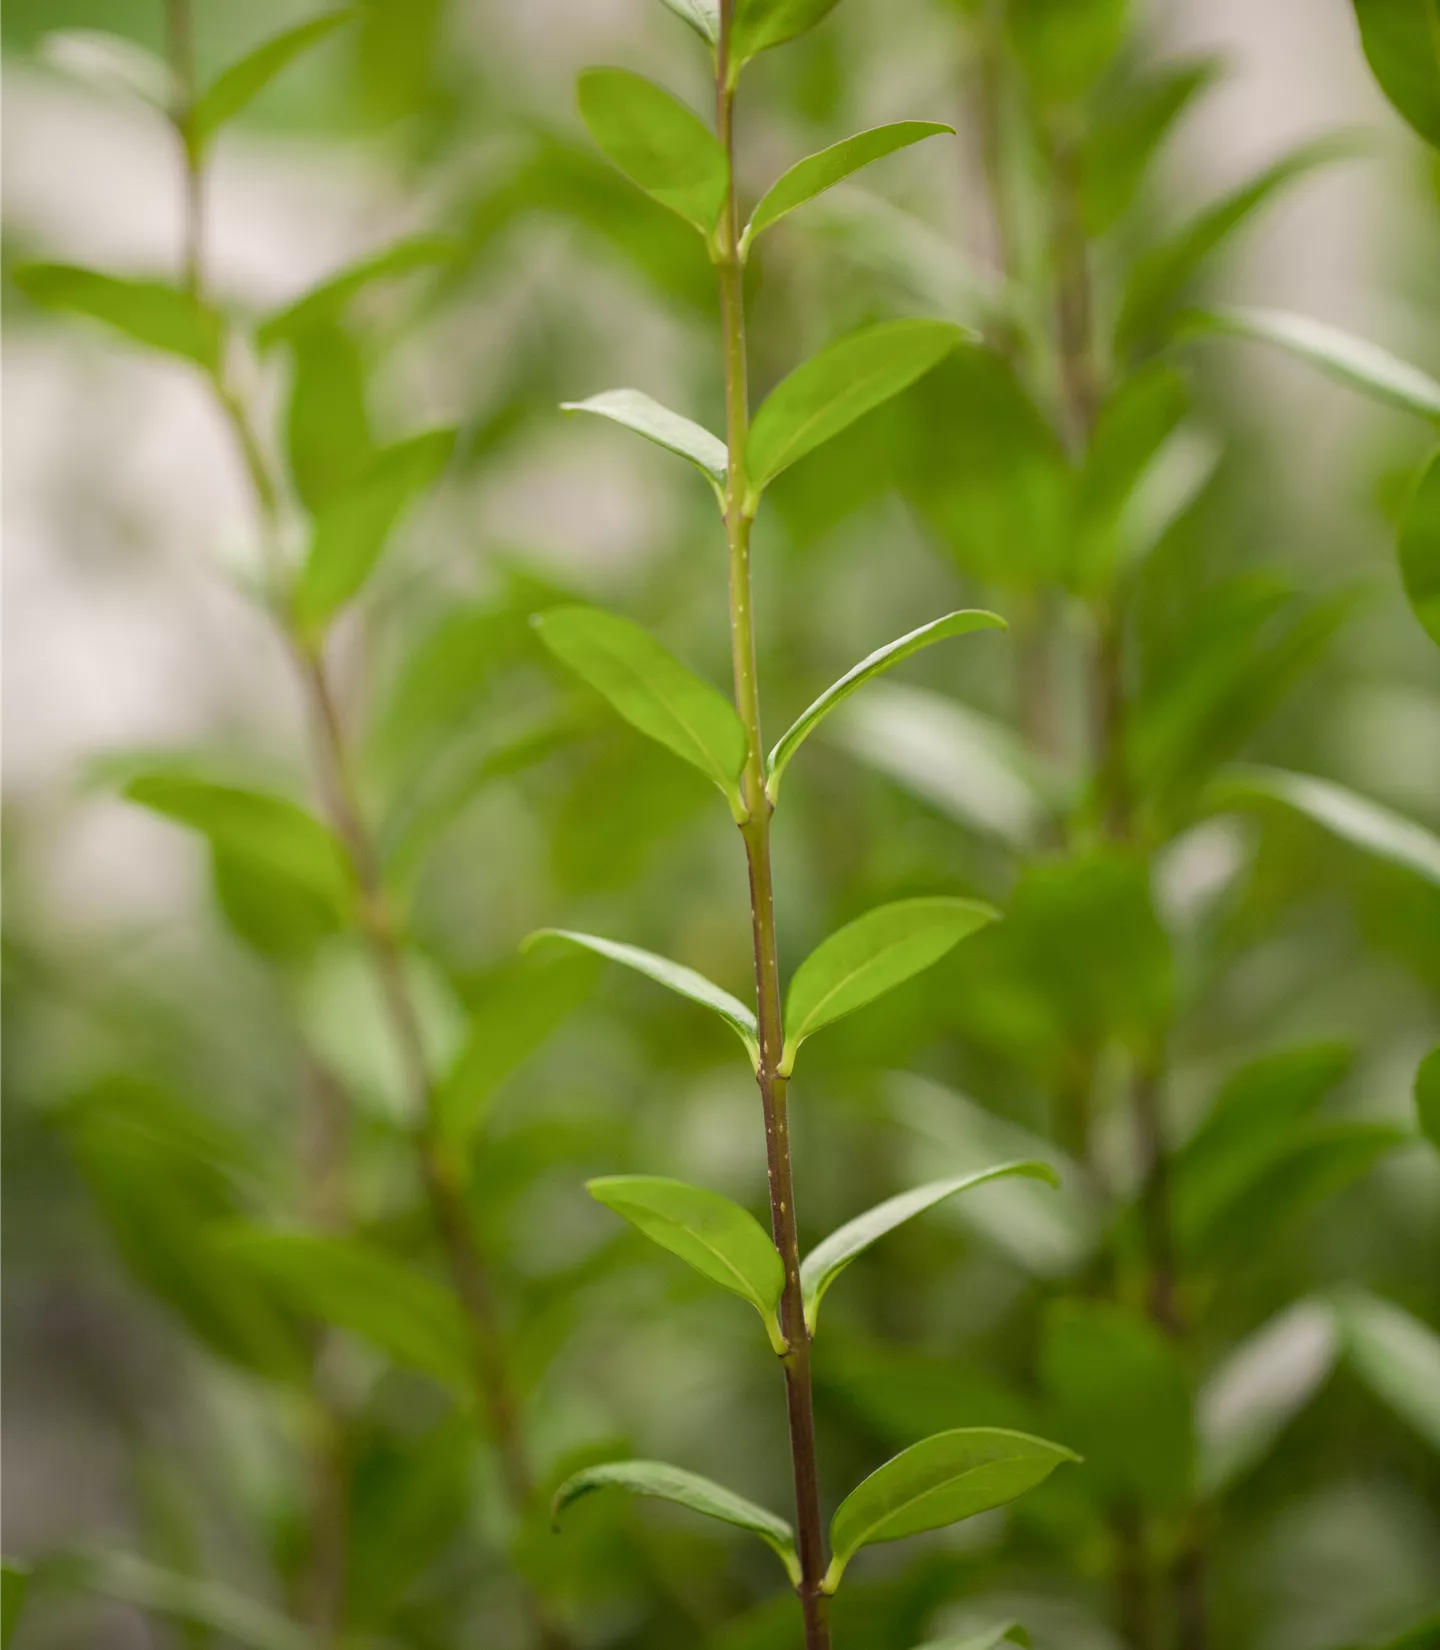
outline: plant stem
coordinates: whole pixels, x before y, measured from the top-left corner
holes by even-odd
[[[734,176],[734,127],[729,42],[735,0],[722,0],[716,76],[716,129],[729,161],[729,184],[716,253],[722,315],[726,395],[727,467],[725,519],[729,557],[730,618],[736,706],[747,733],[748,753],[742,788],[748,815],[741,829],[747,856],[758,1009],[760,1056],[757,1074],[765,1126],[772,1233],[785,1270],[780,1323],[789,1348],[783,1358],[796,1511],[797,1541],[801,1573],[799,1587],[806,1650],[829,1650],[828,1596],[821,1589],[826,1567],[821,1516],[808,1331],[804,1316],[785,1077],[780,1076],[783,1034],[770,838],[772,807],[765,789],[750,567],[751,516],[746,512],[744,458],[749,416],[742,265],[738,254],[739,222]]]

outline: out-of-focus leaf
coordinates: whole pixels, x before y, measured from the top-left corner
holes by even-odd
[[[903,490],[967,575],[1010,589],[1030,590],[1061,575],[1071,537],[1073,477],[1055,432],[1022,385],[1011,362],[994,350],[965,349],[954,352],[904,398],[907,448],[902,466]]]
[[[1372,1391],[1440,1451],[1440,1334],[1395,1303],[1358,1290],[1339,1296],[1335,1302],[1347,1360]]]
[[[808,31],[824,19],[834,7],[838,0],[736,0],[731,37],[732,78],[742,64],[761,52],[785,43]]]
[[[813,1335],[821,1301],[833,1282],[852,1261],[881,1238],[909,1220],[962,1191],[1007,1176],[1022,1176],[1042,1180],[1056,1187],[1060,1180],[1051,1164],[1038,1160],[1003,1163],[985,1170],[935,1181],[892,1197],[833,1232],[805,1257],[800,1272],[807,1326]]]
[[[1440,887],[1440,837],[1395,813],[1333,782],[1269,767],[1245,766],[1224,771],[1211,788],[1208,799],[1212,808],[1225,809],[1277,802],[1299,813],[1347,843],[1416,874]]]
[[[861,1548],[949,1525],[1011,1501],[1045,1480],[1059,1464],[1080,1459],[1068,1448],[1028,1435],[996,1428],[965,1428],[936,1434],[902,1451],[860,1483],[839,1506],[831,1523],[832,1560],[823,1584],[825,1592],[834,1593],[849,1562]]]
[[[756,1534],[777,1554],[794,1584],[799,1584],[799,1563],[791,1527],[781,1518],[710,1480],[662,1462],[634,1460],[603,1464],[580,1471],[561,1484],[554,1497],[551,1516],[557,1521],[566,1508],[587,1493],[606,1488],[618,1488],[635,1495],[663,1499]]]
[[[966,937],[999,916],[993,908],[980,902],[956,897],[934,896],[897,901],[870,911],[827,938],[802,962],[790,984],[785,1007],[785,1042],[780,1072],[789,1075],[800,1045],[822,1027],[871,1002],[933,964]]]
[[[1440,1045],[1420,1062],[1414,1082],[1414,1099],[1420,1132],[1440,1151]]]
[[[574,606],[550,609],[531,620],[542,641],[553,654],[601,693],[625,720],[702,771],[722,790],[737,821],[747,815],[739,784],[747,757],[748,739],[734,707],[715,688],[689,670],[643,629],[626,619],[591,608]]]
[[[1171,129],[1196,96],[1214,82],[1222,67],[1216,59],[1203,59],[1164,66],[1125,95],[1097,110],[1080,147],[1080,195],[1087,229],[1092,236],[1100,236],[1113,227],[1137,198],[1146,172]]]
[[[1009,727],[943,695],[928,690],[884,684],[847,706],[830,725],[831,734],[851,753],[954,820],[1019,849],[1033,848],[1048,810],[1027,753]]]
[[[1242,225],[1287,186],[1325,164],[1356,154],[1354,138],[1329,136],[1301,146],[1202,212],[1134,264],[1126,284],[1116,325],[1116,348],[1125,355],[1150,342],[1163,330],[1171,310],[1215,254],[1223,248]]]
[[[187,293],[164,282],[122,278],[71,265],[30,263],[15,270],[11,276],[19,290],[41,307],[78,313],[103,322],[141,345],[184,358],[212,373],[219,370],[225,326],[219,314]]]
[[[276,964],[301,964],[313,957],[318,948],[343,930],[345,915],[333,903],[305,884],[276,873],[258,861],[211,845],[211,881],[216,902],[229,928],[241,942]]]
[[[296,336],[293,353],[293,374],[286,416],[286,442],[290,473],[300,500],[312,515],[358,474],[373,457],[374,450],[365,398],[364,370],[353,338],[337,324],[317,324]]]
[[[157,110],[167,111],[176,103],[172,72],[161,57],[119,34],[89,29],[57,29],[46,34],[40,43],[37,55],[42,63],[99,90],[118,91],[137,97]]]
[[[622,388],[600,393],[583,401],[562,403],[563,410],[591,413],[608,419],[634,431],[667,450],[689,460],[711,483],[723,503],[723,491],[728,461],[725,443],[703,427],[663,406],[641,391]]]
[[[1072,1300],[1055,1302],[1046,1316],[1040,1351],[1041,1379],[1051,1402],[1052,1423],[1072,1441],[1086,1461],[1086,1480],[1106,1503],[1160,1510],[1181,1506],[1189,1495],[1194,1475],[1195,1445],[1189,1384],[1178,1349],[1151,1321],[1119,1303]]]
[[[719,33],[719,0],[661,0],[667,7],[689,24],[713,47],[718,41]]]
[[[833,1325],[824,1358],[816,1364],[815,1379],[885,1439],[903,1443],[916,1435],[948,1430],[956,1421],[1030,1431],[1037,1420],[1024,1393],[974,1363],[890,1343],[852,1342],[839,1324]]]
[[[599,68],[584,72],[577,83],[580,112],[598,148],[633,182],[708,237],[715,231],[726,197],[729,171],[724,151],[716,137],[689,108],[650,81],[625,69]]]
[[[435,429],[379,450],[349,484],[330,498],[316,515],[308,554],[294,589],[296,616],[312,631],[320,632],[359,591],[371,575],[400,516],[416,497],[434,484],[448,463],[455,441],[454,429]]]
[[[788,467],[923,376],[970,336],[963,328],[947,322],[905,319],[878,323],[835,341],[797,368],[771,391],[756,413],[746,446],[746,513],[752,513],[764,488]]]
[[[71,1104],[65,1126],[74,1155],[129,1270],[141,1286],[171,1309],[208,1348],[242,1367],[275,1378],[298,1377],[305,1366],[303,1352],[269,1293],[230,1266],[212,1234],[216,1223],[235,1218],[240,1211],[236,1182],[248,1167],[241,1142],[192,1107],[151,1086],[126,1079],[110,1079]]]
[[[203,147],[221,127],[237,116],[296,58],[356,15],[350,8],[324,13],[273,37],[222,72],[198,98],[191,113],[190,122],[194,142]]]
[[[1351,1065],[1352,1051],[1345,1043],[1322,1043],[1297,1047],[1260,1058],[1230,1076],[1198,1130],[1175,1156],[1172,1171],[1172,1200],[1176,1227],[1188,1236],[1215,1224],[1222,1210],[1281,1152],[1294,1140],[1328,1093],[1342,1081]]]
[[[1102,76],[1123,43],[1129,16],[1129,0],[1012,0],[1006,11],[1006,22],[1016,54],[1035,95],[1047,103],[1066,103],[1088,93]]]
[[[234,1266],[278,1291],[298,1313],[335,1325],[365,1340],[396,1362],[428,1375],[462,1397],[474,1390],[468,1331],[452,1296],[444,1287],[377,1248],[354,1238],[236,1224],[220,1234],[221,1252]]]
[[[1318,1393],[1336,1363],[1340,1348],[1335,1315],[1327,1302],[1308,1298],[1284,1309],[1235,1349],[1209,1377],[1198,1397],[1199,1488],[1212,1495],[1233,1485],[1264,1458],[1291,1419]]]
[[[50,1580],[73,1589],[98,1594],[209,1633],[219,1634],[244,1650],[310,1650],[310,1636],[273,1609],[222,1584],[177,1574],[131,1554],[90,1550],[66,1559],[51,1568]]]
[[[226,861],[249,866],[283,884],[298,886],[333,913],[344,914],[351,908],[352,880],[343,849],[324,825],[304,809],[280,796],[213,781],[180,770],[137,773],[124,785],[122,794],[130,801],[201,834]]]
[[[996,1650],[1007,1642],[1027,1647],[1033,1643],[1028,1633],[1018,1623],[1008,1622],[985,1630],[977,1634],[968,1634],[963,1637],[929,1641],[917,1650]]]
[[[348,266],[287,305],[267,316],[257,329],[256,344],[265,351],[279,343],[297,337],[315,327],[340,322],[351,299],[372,283],[452,263],[459,255],[460,245],[454,238],[428,233],[404,239]]]
[[[668,959],[632,946],[600,937],[568,930],[542,929],[529,937],[525,943],[527,948],[543,939],[559,939],[582,947],[636,971],[718,1014],[739,1036],[753,1064],[759,1065],[758,1027],[755,1015],[748,1007],[697,972]]]
[[[1363,47],[1370,67],[1390,103],[1424,140],[1440,149],[1440,24],[1436,20],[1434,0],[1353,0]]]
[[[926,624],[871,653],[821,694],[784,734],[770,753],[766,789],[772,803],[776,801],[784,770],[799,747],[821,720],[861,686],[932,643],[980,629],[1006,629],[1005,620],[986,610],[962,610]]]
[[[955,134],[952,126],[932,122],[906,121],[873,128],[846,139],[808,157],[786,171],[759,201],[743,231],[739,248],[743,258],[758,235],[792,211],[874,161],[928,137],[944,133]]]
[[[597,966],[586,957],[543,960],[528,959],[510,967],[487,989],[472,1014],[465,1041],[437,1090],[436,1109],[442,1134],[452,1147],[462,1153],[481,1127],[495,1091],[592,992]]]
[[[1184,332],[1229,334],[1259,340],[1277,347],[1383,403],[1435,422],[1440,421],[1440,383],[1420,369],[1374,344],[1312,318],[1291,312],[1257,308],[1224,307],[1187,312],[1183,320]]]
[[[591,1196],[626,1219],[657,1244],[673,1252],[705,1276],[751,1303],[760,1315],[772,1345],[778,1353],[786,1350],[774,1317],[784,1286],[784,1266],[771,1238],[749,1212],[720,1194],[670,1178],[650,1176],[618,1176],[593,1179],[586,1183]]]
[[[16,1560],[6,1559],[0,1562],[0,1650],[10,1645],[22,1612],[31,1576],[30,1568]]]
[[[1405,590],[1417,619],[1433,640],[1440,646],[1440,452],[1430,462],[1409,504],[1401,526],[1398,545],[1399,563]]]

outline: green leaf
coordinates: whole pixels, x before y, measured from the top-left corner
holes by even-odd
[[[541,640],[552,653],[603,695],[625,720],[705,773],[723,792],[737,821],[747,817],[739,783],[747,760],[748,739],[734,707],[714,687],[690,671],[649,634],[630,620],[582,605],[549,609],[531,619]]]
[[[1294,810],[1346,843],[1416,874],[1436,886],[1440,886],[1440,838],[1421,826],[1337,784],[1308,775],[1273,768],[1247,765],[1226,770],[1211,788],[1207,798],[1212,808],[1225,809],[1274,802]]]
[[[1440,149],[1440,13],[1435,0],[1353,0],[1363,48],[1370,67],[1390,103],[1423,139]]]
[[[366,404],[364,370],[354,339],[336,323],[317,324],[296,336],[293,352],[293,371],[285,424],[288,464],[297,495],[308,511],[315,514],[373,460],[374,450]]]
[[[837,0],[735,0],[730,46],[732,83],[741,66],[759,53],[785,43],[818,25],[836,5]]]
[[[188,360],[213,373],[219,369],[225,329],[220,315],[185,292],[164,282],[121,278],[70,265],[30,263],[13,271],[13,281],[23,294],[41,307],[78,313],[101,321],[138,343]]]
[[[602,1464],[581,1470],[559,1486],[552,1503],[552,1517],[557,1523],[563,1511],[581,1497],[598,1489],[617,1488],[635,1495],[663,1499],[756,1534],[779,1556],[792,1583],[799,1585],[800,1573],[792,1529],[783,1519],[708,1479],[662,1462],[636,1460]]]
[[[1418,368],[1374,344],[1312,318],[1290,312],[1260,308],[1222,307],[1188,312],[1183,318],[1184,333],[1219,333],[1254,339],[1277,347],[1383,403],[1440,423],[1440,383]]]
[[[1124,291],[1115,333],[1117,350],[1125,355],[1153,340],[1172,309],[1214,254],[1220,250],[1243,224],[1287,186],[1322,165],[1355,155],[1354,138],[1331,136],[1300,146],[1246,183],[1208,207],[1133,265]]]
[[[833,1594],[848,1563],[860,1548],[943,1527],[1007,1503],[1044,1481],[1059,1464],[1080,1459],[1068,1448],[1022,1433],[996,1428],[967,1428],[938,1433],[901,1452],[869,1476],[842,1502],[831,1523],[832,1560],[822,1590]]]
[[[762,490],[788,467],[924,375],[971,334],[955,324],[931,320],[907,319],[879,323],[840,338],[796,369],[773,389],[754,416],[746,447],[746,513],[753,513]]]
[[[1340,1351],[1335,1313],[1327,1303],[1309,1298],[1285,1308],[1233,1351],[1208,1379],[1198,1398],[1199,1488],[1210,1496],[1235,1484],[1266,1455],[1290,1420],[1312,1399],[1331,1373]]]
[[[822,1027],[864,1006],[935,963],[959,942],[999,916],[990,905],[957,897],[934,896],[902,900],[874,909],[827,938],[803,961],[790,984],[785,1012],[786,1035],[780,1073],[789,1076],[800,1045]]]
[[[508,969],[486,991],[472,1014],[464,1043],[436,1091],[435,1110],[441,1134],[451,1148],[463,1154],[480,1129],[495,1091],[591,993],[596,966],[588,958],[565,958],[543,962],[525,961]]]
[[[311,632],[321,632],[343,607],[356,596],[373,571],[400,516],[415,497],[433,485],[447,465],[454,446],[455,431],[437,428],[380,450],[356,477],[322,507],[316,516],[307,559],[297,581],[294,596],[297,617]]]
[[[1440,1045],[1421,1061],[1417,1070],[1414,1085],[1414,1099],[1420,1132],[1440,1151]]]
[[[980,629],[1007,629],[1002,617],[984,610],[955,611],[907,634],[871,653],[821,694],[788,729],[770,753],[766,788],[772,804],[777,800],[783,771],[801,744],[827,714],[867,682],[933,643]]]
[[[1190,1493],[1195,1463],[1191,1397],[1183,1361],[1175,1344],[1146,1317],[1116,1302],[1074,1300],[1055,1302],[1045,1319],[1040,1352],[1041,1380],[1051,1401],[1053,1422],[1086,1458],[1086,1481],[1106,1503],[1161,1511],[1182,1506]]]
[[[30,1568],[18,1561],[6,1559],[0,1562],[0,1650],[10,1645],[22,1612],[31,1576]]]
[[[130,801],[205,836],[218,855],[252,867],[285,884],[299,887],[339,917],[351,910],[353,882],[344,850],[325,826],[307,811],[283,797],[235,785],[215,782],[177,768],[137,773],[122,786],[122,794]]]
[[[1128,22],[1129,0],[1011,0],[1006,11],[1006,24],[1018,59],[1035,95],[1045,103],[1065,103],[1085,95],[1101,77],[1123,43]]]
[[[1346,1355],[1356,1373],[1377,1396],[1440,1451],[1440,1334],[1396,1304],[1359,1290],[1347,1292],[1335,1301]]]
[[[724,150],[710,129],[687,107],[651,81],[624,69],[600,68],[585,71],[578,80],[580,113],[596,144],[615,166],[647,193],[686,220],[708,238],[716,228],[726,200],[729,172]]]
[[[787,214],[874,161],[933,135],[954,134],[954,128],[942,123],[906,121],[873,128],[843,140],[801,161],[785,172],[758,202],[742,234],[739,253],[745,258],[756,237]]]
[[[916,1650],[996,1650],[1004,1644],[1015,1644],[1028,1647],[1034,1644],[1028,1633],[1018,1623],[1010,1622],[1001,1624],[978,1633],[927,1642]]]
[[[1440,453],[1436,453],[1426,469],[1411,500],[1401,526],[1398,544],[1399,564],[1406,593],[1417,619],[1433,640],[1440,646]]]
[[[168,1617],[203,1634],[215,1633],[244,1650],[314,1650],[311,1636],[271,1608],[224,1585],[165,1570],[137,1556],[118,1552],[88,1551],[59,1561],[47,1572],[47,1578],[67,1587],[125,1603],[149,1614]]]
[[[939,1203],[967,1189],[1008,1176],[1021,1176],[1043,1180],[1056,1187],[1060,1179],[1050,1163],[1034,1160],[1005,1164],[929,1183],[890,1198],[833,1232],[805,1257],[800,1273],[806,1322],[813,1336],[822,1298],[840,1273],[860,1254],[891,1231]]]
[[[397,1363],[430,1376],[463,1398],[474,1390],[469,1333],[452,1296],[442,1285],[359,1239],[235,1224],[222,1233],[223,1252],[235,1265],[279,1291],[296,1312],[335,1325],[368,1342]]]
[[[222,126],[239,114],[297,57],[357,14],[349,8],[323,14],[273,37],[221,73],[197,100],[191,115],[191,127],[196,145],[204,146]]]
[[[262,351],[299,336],[315,326],[333,324],[341,320],[352,297],[378,280],[393,278],[452,262],[460,253],[460,243],[449,237],[428,233],[406,238],[347,267],[265,319],[256,331],[256,344]]]
[[[597,414],[632,430],[669,451],[689,460],[711,483],[724,508],[724,486],[728,462],[726,444],[703,427],[663,406],[641,391],[623,388],[597,394],[583,401],[562,403],[563,410]]]
[[[693,28],[713,47],[719,42],[719,0],[661,0],[665,5]]]
[[[774,1350],[782,1354],[786,1349],[774,1316],[784,1287],[784,1264],[770,1236],[748,1211],[720,1194],[670,1178],[650,1176],[611,1176],[587,1181],[591,1196],[633,1224],[651,1240],[674,1253],[705,1276],[751,1303],[759,1312]]]
[[[758,1027],[755,1015],[748,1007],[699,973],[673,961],[633,946],[584,933],[553,928],[539,930],[525,939],[526,948],[545,938],[559,939],[582,947],[630,968],[719,1015],[739,1036],[754,1066],[759,1062]]]

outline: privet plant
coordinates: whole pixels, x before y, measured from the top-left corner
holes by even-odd
[[[871,1474],[839,1504],[825,1534],[812,1393],[811,1352],[822,1298],[842,1270],[871,1244],[940,1201],[1005,1175],[1053,1176],[1039,1159],[1001,1164],[903,1192],[840,1228],[801,1259],[789,1117],[789,1084],[805,1040],[931,966],[997,914],[974,900],[916,897],[871,910],[831,936],[797,967],[782,999],[770,826],[788,764],[824,718],[867,682],[933,642],[1003,623],[988,611],[954,611],[872,653],[828,688],[764,754],[752,599],[751,534],[766,488],[783,472],[924,375],[962,342],[960,329],[945,322],[897,319],[839,339],[781,380],[751,418],[745,324],[744,266],[756,239],[774,223],[880,156],[948,129],[918,120],[872,129],[800,161],[771,186],[743,222],[735,169],[737,105],[743,70],[752,59],[805,33],[831,9],[834,0],[704,0],[676,7],[710,48],[714,66],[715,130],[653,83],[621,69],[591,69],[579,81],[580,110],[599,148],[640,186],[687,221],[704,243],[719,283],[726,408],[725,440],[631,388],[608,391],[573,406],[620,423],[690,461],[707,478],[721,506],[728,558],[734,706],[632,622],[591,608],[553,608],[535,620],[543,642],[638,728],[705,773],[721,793],[741,834],[748,872],[756,988],[755,1010],[688,968],[609,938],[558,930],[550,934],[637,970],[715,1012],[735,1031],[755,1071],[765,1134],[770,1201],[770,1237],[748,1212],[715,1192],[659,1176],[610,1177],[590,1182],[591,1195],[757,1310],[783,1372],[794,1487],[795,1525],[717,1485],[665,1462],[627,1461],[586,1468],[559,1486],[556,1514],[581,1495],[606,1487],[667,1499],[750,1530],[775,1549],[798,1596],[807,1650],[830,1646],[829,1601],[860,1548],[947,1525],[1011,1501],[1074,1456],[1062,1446],[1010,1429],[959,1427],[919,1440]]]

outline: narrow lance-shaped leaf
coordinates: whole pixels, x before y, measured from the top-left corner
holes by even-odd
[[[800,1273],[806,1323],[813,1336],[821,1302],[830,1285],[856,1257],[896,1228],[948,1198],[975,1186],[1011,1175],[1043,1180],[1056,1187],[1060,1179],[1051,1164],[1033,1159],[1003,1164],[975,1172],[932,1182],[890,1198],[833,1232],[805,1257]]]
[[[782,1356],[787,1348],[776,1323],[776,1312],[784,1286],[784,1266],[773,1241],[750,1213],[721,1194],[673,1179],[651,1176],[615,1176],[589,1180],[586,1184],[591,1196],[629,1221],[654,1242],[671,1251],[707,1277],[751,1303],[760,1315],[773,1349]]]
[[[1390,103],[1423,139],[1440,150],[1440,17],[1435,0],[1353,0],[1363,48],[1370,67]]]
[[[763,489],[789,466],[916,381],[971,335],[959,325],[931,320],[909,319],[877,323],[837,340],[797,368],[774,388],[756,413],[746,445],[746,513],[753,513]]]
[[[256,344],[264,351],[315,326],[339,320],[350,300],[372,283],[449,263],[457,257],[461,244],[453,238],[427,233],[405,239],[348,266],[265,319],[256,332]]]
[[[329,499],[317,515],[306,561],[295,586],[294,599],[297,618],[313,633],[319,633],[359,592],[379,561],[391,533],[406,507],[437,480],[451,456],[455,431],[439,428],[382,449],[350,483]]]
[[[1360,1291],[1351,1291],[1336,1301],[1345,1353],[1359,1376],[1383,1401],[1440,1451],[1440,1334],[1395,1303]]]
[[[612,1487],[637,1495],[666,1500],[756,1534],[778,1555],[792,1583],[799,1586],[800,1572],[792,1527],[776,1515],[712,1481],[664,1462],[636,1460],[597,1465],[579,1471],[559,1486],[552,1503],[552,1516],[557,1523],[564,1510],[587,1493]]]
[[[600,692],[627,721],[705,773],[723,791],[738,822],[747,816],[739,784],[748,753],[747,735],[733,706],[715,688],[685,667],[645,630],[627,619],[582,605],[549,609],[531,620],[541,640],[552,653]]]
[[[757,236],[787,214],[874,161],[933,135],[954,134],[954,128],[938,122],[905,121],[873,128],[843,140],[799,162],[784,173],[759,201],[741,235],[740,254],[745,257]]]
[[[276,78],[298,56],[356,15],[349,8],[325,13],[273,37],[221,73],[197,100],[190,119],[195,143],[204,146],[220,127],[236,116]]]
[[[826,17],[838,0],[736,0],[731,35],[731,82],[745,62],[761,52],[783,44],[816,26]]]
[[[220,315],[178,288],[159,281],[122,278],[71,265],[33,264],[20,267],[12,275],[17,288],[41,307],[74,312],[103,322],[140,344],[190,361],[211,372],[218,370],[223,343],[223,324]]]
[[[1440,381],[1379,346],[1310,317],[1272,309],[1241,307],[1222,307],[1189,312],[1182,321],[1185,333],[1218,333],[1250,338],[1279,348],[1381,402],[1435,422],[1440,422]]]
[[[790,985],[785,1012],[785,1041],[780,1073],[789,1076],[799,1047],[813,1032],[870,1002],[938,961],[965,937],[996,918],[999,913],[981,902],[956,897],[934,896],[902,900],[872,910],[829,937],[801,964]]]
[[[1339,785],[1311,776],[1258,765],[1228,769],[1210,790],[1210,801],[1219,808],[1269,801],[1279,802],[1304,816],[1347,843],[1404,868],[1440,887],[1440,838],[1423,827]]]
[[[759,1066],[758,1026],[755,1014],[743,1003],[696,971],[658,955],[624,943],[585,933],[559,929],[541,929],[526,938],[525,949],[545,939],[557,939],[579,946],[632,969],[719,1015],[739,1036],[754,1066]]]
[[[191,1627],[206,1636],[213,1634],[244,1650],[311,1650],[311,1635],[268,1606],[223,1584],[165,1570],[135,1555],[119,1552],[87,1551],[47,1565],[46,1582],[53,1587],[96,1594]]]
[[[581,115],[597,146],[633,182],[708,237],[715,228],[726,198],[729,172],[724,150],[715,136],[692,110],[646,78],[622,69],[598,68],[585,71],[578,80],[578,96]]]
[[[867,682],[933,643],[980,629],[1007,629],[1006,623],[999,615],[983,610],[962,610],[946,615],[891,642],[867,656],[822,693],[789,728],[769,754],[767,792],[772,803],[777,800],[783,771],[801,744],[827,714]]]
[[[1440,452],[1428,466],[1411,500],[1401,526],[1398,543],[1399,564],[1405,591],[1417,619],[1433,640],[1440,646]]]
[[[629,388],[620,388],[595,395],[583,401],[562,403],[563,410],[590,413],[606,418],[635,432],[665,449],[688,460],[707,477],[723,507],[727,457],[726,444],[702,426],[670,410],[643,392]]]
[[[719,35],[719,0],[661,0],[668,8],[698,32],[712,47],[717,44]]]
[[[1437,1046],[1421,1063],[1417,1071],[1414,1086],[1414,1099],[1420,1132],[1440,1151],[1440,1046]]]
[[[834,1593],[851,1558],[863,1547],[946,1526],[1010,1502],[1045,1480],[1059,1464],[1080,1459],[1066,1447],[1023,1433],[997,1428],[966,1428],[939,1433],[909,1447],[870,1475],[842,1502],[831,1524],[832,1561],[823,1582],[823,1591]]]

